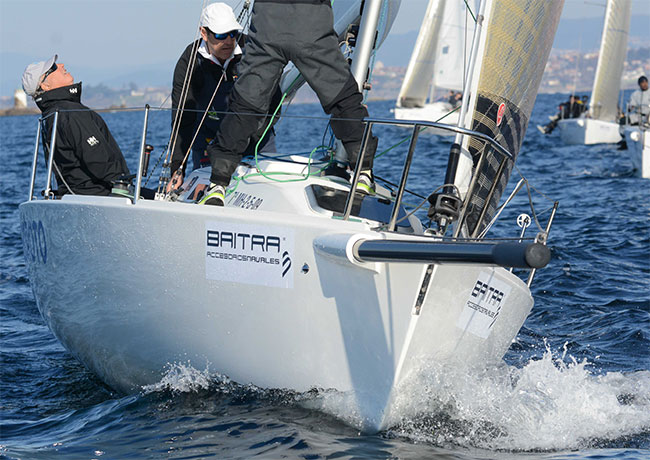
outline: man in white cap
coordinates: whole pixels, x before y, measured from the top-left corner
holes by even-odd
[[[193,169],[211,165],[205,152],[206,146],[214,135],[228,106],[228,96],[238,76],[237,66],[242,56],[242,50],[238,42],[243,28],[238,22],[231,7],[223,3],[212,3],[202,11],[200,26],[201,39],[188,45],[176,64],[174,72],[172,94],[172,130],[178,122],[178,132],[173,148],[170,169],[174,178],[173,183],[175,188],[181,184],[186,165],[181,165],[188,151],[192,150]],[[183,89],[187,79],[188,67],[192,67],[192,57],[194,61],[187,95],[183,104]],[[183,111],[179,113],[177,118],[176,111],[179,107]],[[273,136],[270,132],[264,144]]]
[[[70,193],[86,195],[110,195],[113,181],[130,172],[120,149],[102,118],[80,102],[81,94],[81,83],[74,83],[74,79],[62,63],[56,63],[57,55],[45,61],[30,64],[25,70],[22,77],[23,90],[32,97],[46,119],[43,136],[44,147],[48,155],[54,118],[53,113],[59,111],[54,157],[55,173],[61,194]]]

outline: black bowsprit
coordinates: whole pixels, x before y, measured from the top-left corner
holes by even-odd
[[[394,240],[363,240],[356,243],[354,249],[354,254],[357,259],[364,262],[402,262],[448,264],[480,264],[513,268],[539,269],[547,265],[551,257],[550,248],[540,243],[501,242],[497,243],[422,241]]]

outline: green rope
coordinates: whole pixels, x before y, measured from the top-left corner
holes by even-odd
[[[471,8],[468,3],[468,0],[464,0],[466,7],[475,23],[476,23],[477,20]]]
[[[267,173],[263,172],[259,166],[259,147],[271,127],[276,116],[287,96],[300,77],[300,73],[291,83],[283,95],[272,115],[262,135],[255,146],[254,160],[256,169],[260,172],[253,173],[238,177],[233,177],[236,183],[233,189],[228,191],[227,195],[235,192],[240,182],[245,179],[251,177],[261,176],[268,180],[281,183],[305,181],[310,177],[318,175],[329,166],[329,163],[322,167],[314,173],[311,172],[312,156],[319,149],[324,149],[329,150],[329,146],[321,145],[317,146],[310,152],[307,165],[308,169],[306,174],[300,174],[285,172],[281,172]],[[378,158],[407,141],[412,137],[408,136],[387,149],[376,155],[374,158]],[[277,179],[270,176],[277,175],[291,176],[296,175],[301,177],[292,179]],[[458,110],[460,108],[455,108],[435,121],[437,123]],[[476,20],[466,0],[465,3],[473,19]],[[382,13],[381,21],[386,12],[385,4]],[[420,128],[419,132],[425,131],[428,127],[425,126]],[[376,55],[373,51],[373,60]],[[333,6],[334,0],[331,3]]]

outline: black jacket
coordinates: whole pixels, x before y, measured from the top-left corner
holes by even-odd
[[[224,70],[220,65],[195,52],[196,60],[181,120],[180,126],[171,161],[171,173],[175,172],[180,165],[191,143],[197,128]],[[223,117],[223,113],[228,109],[228,96],[237,77],[237,64],[241,59],[241,55],[235,55],[227,65],[224,77],[210,107],[210,112],[206,117],[192,146],[192,150],[204,151],[209,140],[213,138]],[[174,72],[172,90],[172,108],[177,109],[180,104],[183,85],[194,43],[190,43],[177,62]],[[172,111],[172,129],[176,112]],[[192,160],[191,154],[187,162]]]
[[[582,101],[578,101],[571,103],[571,101],[567,101],[559,105],[560,113],[560,118],[564,119],[573,118],[578,118],[585,110],[585,105]]]
[[[80,83],[48,91],[37,97],[35,101],[45,117],[59,109],[54,160],[67,184],[75,194],[90,195],[109,195],[112,188],[111,182],[122,175],[129,174],[128,167],[120,149],[102,118],[80,102],[82,88]],[[47,153],[50,142],[54,118],[52,115],[45,121],[43,142]],[[60,192],[68,194],[68,189],[56,174]]]

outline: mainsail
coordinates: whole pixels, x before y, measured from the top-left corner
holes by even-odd
[[[618,112],[617,101],[627,48],[631,9],[631,0],[608,0],[598,62],[590,106],[590,113],[591,117],[599,120],[616,122]]]
[[[455,183],[463,195],[467,194],[462,212],[468,236],[478,236],[495,214],[500,198],[506,186],[522,143],[563,7],[563,0],[553,1],[525,0],[488,0],[481,7],[482,23],[470,89],[471,96],[463,125],[492,137],[512,154],[514,158],[509,159],[489,148],[485,142],[472,138],[465,137],[462,144],[462,153],[455,177]]]
[[[423,107],[430,92],[430,88],[442,88],[460,91],[463,87],[465,60],[469,55],[468,49],[474,29],[474,19],[469,15],[464,1],[460,0],[430,0],[409,63],[398,99],[399,107]]]

